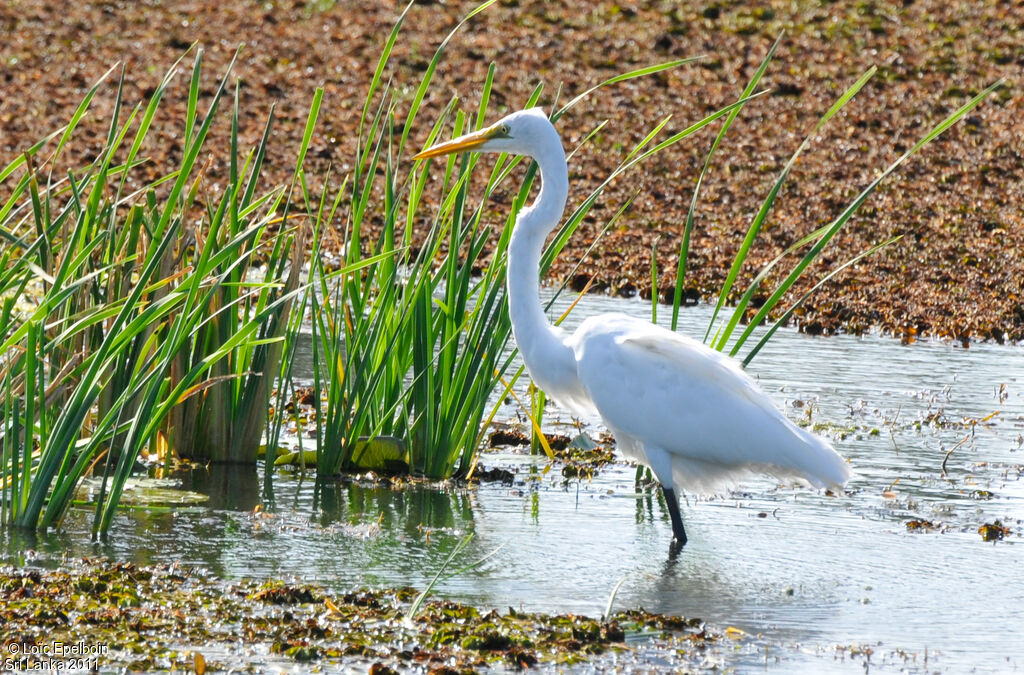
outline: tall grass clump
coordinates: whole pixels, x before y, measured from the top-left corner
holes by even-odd
[[[223,190],[214,197],[203,189],[204,170],[199,160],[225,101],[230,64],[204,112],[198,104],[203,58],[199,50],[189,82],[180,163],[174,171],[137,188],[128,189],[154,119],[179,64],[162,79],[145,106],[123,109],[123,69],[104,147],[94,162],[58,177],[54,169],[101,85],[92,86],[66,128],[32,147],[0,171],[0,183],[8,196],[0,206],[0,414],[0,525],[42,529],[59,524],[86,475],[101,476],[95,508],[94,534],[108,530],[125,484],[141,453],[169,460],[173,454],[213,461],[253,461],[266,421],[271,378],[276,372],[291,301],[297,295],[302,229],[292,226],[289,191],[281,188],[260,192],[260,176],[273,116],[259,145],[245,153],[238,148],[238,88],[230,116],[229,166]],[[300,166],[311,135],[308,130],[298,156]],[[310,126],[316,118],[319,92],[310,115]],[[44,158],[43,150],[55,142],[51,155]]]

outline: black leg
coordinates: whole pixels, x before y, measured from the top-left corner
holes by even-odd
[[[680,546],[686,543],[687,539],[676,496],[675,497],[674,489],[666,487],[663,483],[662,488],[668,508],[672,524],[674,539]]]

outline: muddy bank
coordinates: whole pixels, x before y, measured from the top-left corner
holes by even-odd
[[[5,670],[78,669],[89,672],[214,671],[279,667],[292,671],[297,664],[308,663],[310,670],[343,666],[381,675],[410,670],[448,675],[495,669],[519,670],[545,664],[571,666],[614,653],[628,659],[638,640],[671,644],[673,666],[696,666],[717,649],[735,650],[748,636],[738,629],[714,630],[699,619],[655,615],[640,610],[617,613],[607,622],[576,615],[555,616],[514,611],[485,611],[450,601],[427,601],[409,618],[418,593],[415,589],[365,590],[336,594],[314,585],[276,580],[226,582],[178,565],[139,566],[96,559],[68,560],[55,569],[0,567],[0,616],[5,628],[0,650],[0,663]]]
[[[748,106],[729,134],[703,191],[694,234],[687,295],[710,299],[722,281],[746,227],[784,162],[839,93],[871,65],[880,73],[826,129],[797,166],[764,229],[744,279],[802,235],[831,219],[881,170],[929,128],[990,82],[1005,76],[1008,86],[889,180],[826,252],[820,274],[892,235],[902,240],[828,283],[796,318],[812,334],[878,328],[905,337],[936,335],[967,339],[1024,339],[1024,225],[1020,219],[1023,118],[1018,75],[1024,59],[1024,7],[997,2],[770,2],[756,10],[728,0],[681,6],[673,2],[599,3],[582,11],[576,3],[522,0],[498,3],[468,24],[449,49],[412,137],[419,144],[433,115],[454,95],[473,110],[488,63],[497,62],[494,105],[516,109],[538,82],[548,83],[541,101],[549,106],[560,85],[563,100],[618,72],[672,58],[705,54],[706,59],[666,74],[619,85],[590,100],[561,122],[566,145],[573,146],[601,119],[609,126],[572,159],[573,201],[582,199],[653,124],[671,113],[673,131],[735,98],[777,34],[786,35],[764,82],[774,93]],[[235,71],[241,82],[241,137],[256,144],[271,104],[277,104],[278,122],[268,158],[270,182],[286,183],[314,87],[326,86],[325,111],[308,161],[311,174],[333,165],[338,176],[351,164],[356,121],[376,59],[401,5],[353,2],[81,3],[69,6],[37,0],[16,0],[0,8],[8,39],[0,46],[5,94],[0,104],[0,155],[6,163],[34,140],[64,124],[91,83],[118,60],[127,66],[126,105],[143,100],[169,65],[194,41],[206,47],[208,95],[239,42],[246,43]],[[581,267],[575,287],[596,276],[595,290],[619,294],[649,293],[650,251],[656,246],[663,292],[670,290],[685,213],[710,135],[684,144],[613,184],[552,273],[567,275],[608,216],[639,189],[634,204]],[[411,10],[396,49],[395,81],[415,83],[444,34],[476,3],[423,3]],[[180,156],[181,115],[172,106],[158,116],[149,172],[165,173]],[[96,113],[70,148],[69,161],[88,162],[104,141],[114,82],[95,102]],[[225,169],[221,158],[211,156],[207,176],[211,190]],[[184,102],[185,78],[179,78],[168,97]],[[493,210],[501,214],[509,200],[499,194]]]

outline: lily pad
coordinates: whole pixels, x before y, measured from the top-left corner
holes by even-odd
[[[361,438],[356,444],[352,457],[352,464],[360,470],[387,473],[408,473],[411,458],[403,439],[391,436],[378,436],[371,439]]]
[[[144,507],[142,508],[198,505],[209,501],[208,495],[182,489],[180,481],[173,479],[136,477],[127,479],[120,501],[121,506]],[[102,484],[102,478],[88,478],[83,481],[76,494],[76,501],[94,504],[99,495]]]
[[[352,464],[355,470],[389,474],[408,473],[410,461],[409,452],[403,440],[393,436],[377,436],[372,438],[363,437],[358,440],[352,456]],[[291,465],[300,466],[304,463],[307,468],[316,468],[317,463],[316,450],[307,450],[302,452],[296,451],[281,453],[275,461],[275,466]]]

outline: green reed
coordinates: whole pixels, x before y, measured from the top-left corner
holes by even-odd
[[[0,236],[4,243],[0,273],[0,410],[0,525],[35,529],[58,525],[87,475],[100,476],[93,533],[107,532],[126,482],[141,454],[160,456],[168,464],[173,454],[209,461],[252,461],[266,425],[270,385],[278,370],[284,329],[299,282],[303,230],[290,221],[287,190],[257,191],[272,119],[259,145],[243,154],[238,147],[238,89],[230,113],[229,173],[224,190],[214,197],[203,190],[200,158],[225,97],[231,65],[226,69],[205,111],[198,110],[203,51],[197,51],[190,80],[180,162],[173,172],[128,191],[129,178],[144,159],[140,154],[178,64],[160,81],[146,105],[124,110],[122,70],[104,149],[92,163],[57,179],[54,169],[103,82],[91,87],[66,128],[28,149],[0,172],[8,196],[0,208]],[[321,97],[318,91],[297,164],[301,166]],[[54,139],[59,139],[48,158],[41,154]]]

